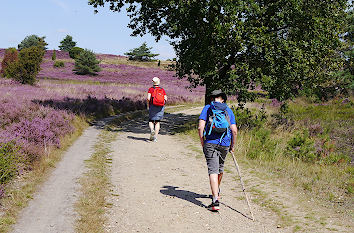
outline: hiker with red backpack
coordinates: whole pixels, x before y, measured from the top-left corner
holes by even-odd
[[[149,88],[147,97],[149,113],[149,125],[151,133],[150,134],[150,140],[156,142],[157,142],[157,136],[159,132],[160,128],[160,121],[163,119],[165,104],[167,100],[167,96],[165,90],[159,86],[160,84],[160,80],[157,76],[152,79],[153,85],[153,87]]]
[[[226,104],[227,97],[225,93],[220,90],[214,90],[211,94],[211,103],[205,106],[200,114],[198,131],[201,143],[207,164],[210,184],[212,195],[212,203],[207,208],[212,211],[218,211],[220,207],[219,203],[220,193],[220,186],[223,175],[225,158],[229,151],[234,152],[234,146],[236,141],[237,131],[235,116],[232,110]]]

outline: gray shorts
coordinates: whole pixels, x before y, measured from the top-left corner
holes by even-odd
[[[208,168],[208,174],[218,174],[223,173],[224,169],[224,162],[229,151],[229,147],[227,146],[222,146],[215,144],[209,143],[205,143],[203,149],[203,150],[206,160]]]

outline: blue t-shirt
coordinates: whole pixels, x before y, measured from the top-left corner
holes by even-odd
[[[205,143],[219,144],[219,142],[221,146],[230,146],[231,142],[232,134],[230,129],[228,129],[229,131],[229,133],[225,133],[220,143],[220,139],[222,135],[223,134],[218,134],[213,132],[212,131],[210,135],[206,134],[206,138],[204,142]],[[205,129],[207,133],[208,131],[208,126],[207,128],[209,116],[212,114],[211,108],[210,110],[211,105],[206,105],[203,109],[200,115],[199,119],[206,121],[206,127]],[[231,109],[225,104],[223,105],[226,105],[226,110],[228,113],[230,120],[230,124],[236,124],[235,116]]]

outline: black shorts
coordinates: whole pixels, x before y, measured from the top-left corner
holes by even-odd
[[[157,123],[161,121],[159,120],[155,120],[149,119],[149,122]]]

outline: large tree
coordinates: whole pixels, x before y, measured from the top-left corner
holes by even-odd
[[[177,59],[176,69],[179,77],[187,77],[193,86],[206,85],[206,95],[213,89],[221,88],[231,94],[237,94],[239,101],[245,101],[253,96],[248,90],[253,89],[255,85],[260,84],[264,90],[268,91],[271,98],[285,100],[298,95],[300,90],[313,89],[330,78],[334,70],[343,64],[336,54],[336,50],[341,44],[339,36],[343,29],[341,24],[346,14],[347,0],[328,1],[308,0],[171,0],[153,0],[149,1],[137,0],[89,0],[89,4],[97,8],[109,4],[111,11],[120,11],[126,4],[128,14],[131,19],[129,26],[133,30],[132,35],[143,35],[149,32],[158,40],[163,36],[168,36],[176,51]]]

